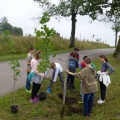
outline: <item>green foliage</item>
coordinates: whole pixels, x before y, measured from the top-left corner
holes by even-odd
[[[3,23],[1,26],[1,31],[7,31],[7,29],[10,33],[11,35],[12,33],[12,25],[6,22],[7,23]]]
[[[18,55],[18,56],[22,54],[27,54],[31,45],[34,46],[35,44],[38,40],[39,39],[40,39],[39,37],[37,38],[30,36],[32,37],[26,36],[28,37],[24,36],[25,37],[19,36],[10,36],[13,42],[14,42],[14,46],[15,52],[14,50],[14,55]],[[83,41],[75,40],[75,44],[80,48],[78,49],[90,49],[105,48],[109,48],[111,47],[107,44],[106,44],[99,42],[99,43],[95,41],[96,42],[89,41],[85,41],[87,40]],[[54,48],[55,51],[60,52],[66,51],[70,50],[69,47],[69,40],[64,38],[59,37],[55,37],[51,39],[51,44],[53,44]],[[7,59],[8,61],[8,57],[11,54],[9,50],[9,48],[6,42],[5,41],[3,45],[2,42],[2,36],[0,36],[0,57],[1,55],[0,59],[3,59],[3,56],[6,56],[7,57],[6,61]],[[70,49],[72,50],[73,48]]]
[[[98,15],[103,14],[104,10],[103,11],[104,6],[108,5],[109,4],[109,0],[60,0],[56,1],[59,3],[55,4],[53,4],[49,1],[51,0],[33,0],[38,3],[41,8],[43,8],[44,12],[48,12],[50,16],[56,16],[56,18],[63,17],[71,17],[72,25],[70,41],[70,45],[69,46],[70,48],[75,46],[75,35],[76,21],[77,21],[76,19],[77,15],[82,15],[80,16],[89,15],[93,20],[97,19]]]
[[[18,60],[11,60],[9,64],[11,67],[11,68],[14,72],[13,79],[16,80],[17,80],[17,76],[20,76],[20,70],[18,69],[20,66],[20,62],[19,64]]]
[[[4,17],[0,19],[0,31],[4,32],[5,31],[9,31],[11,35],[19,36],[23,36],[23,30],[22,29],[17,27],[13,27],[9,22],[8,24],[8,19],[5,17]]]
[[[50,15],[49,14],[45,12],[44,14],[43,12],[43,16],[40,21],[41,27],[41,29],[39,30],[35,29],[36,37],[40,39],[36,41],[38,42],[36,44],[35,42],[35,47],[36,49],[40,49],[42,52],[40,56],[41,56],[42,60],[41,60],[39,65],[38,66],[38,71],[40,72],[44,72],[48,69],[46,68],[49,68],[50,60],[49,60],[51,53],[54,57],[55,53],[54,55],[54,49],[53,42],[51,40],[55,35],[56,33],[54,29],[53,28],[51,29],[47,27],[47,21],[48,23],[50,19]]]
[[[17,27],[13,27],[12,30],[12,35],[19,36],[23,36],[23,30],[22,29]]]
[[[8,20],[4,15],[4,17],[0,19],[0,23],[2,24],[8,22]]]
[[[43,10],[48,12],[50,15],[51,16],[57,16],[68,17],[72,15],[73,14],[77,15],[78,14],[83,16],[84,15],[89,15],[94,21],[96,18],[99,14],[103,14],[103,9],[107,8],[105,7],[110,7],[110,5],[113,5],[109,3],[109,0],[58,0],[57,3],[58,4],[53,4],[48,0],[33,0],[38,3],[41,8],[43,8]]]

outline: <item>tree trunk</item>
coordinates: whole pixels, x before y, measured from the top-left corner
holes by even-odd
[[[76,14],[74,12],[72,15],[71,21],[72,19],[72,27],[71,31],[70,44],[69,46],[70,48],[75,47],[75,34],[76,22]]]
[[[115,32],[115,46],[117,46],[117,36],[118,32],[116,30]]]
[[[115,58],[119,58],[120,54],[120,39],[119,37],[118,43],[116,47],[115,51],[113,55]]]

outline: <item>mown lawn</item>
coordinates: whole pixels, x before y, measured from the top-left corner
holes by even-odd
[[[27,93],[23,87],[15,92],[16,102],[19,106],[19,110],[17,114],[11,114],[10,109],[11,104],[12,106],[12,97],[13,99],[12,93],[4,95],[5,96],[0,97],[0,120],[84,120],[86,119],[83,115],[83,104],[78,104],[78,101],[81,101],[80,90],[80,80],[75,79],[75,83],[76,89],[72,92],[68,90],[67,91],[67,96],[66,103],[64,111],[64,117],[63,119],[60,115],[62,106],[62,101],[61,96],[62,92],[61,87],[59,80],[58,80],[56,84],[54,84],[52,88],[52,92],[49,94],[47,94],[47,99],[38,103],[31,103],[29,102],[30,98],[30,93]],[[99,91],[96,94],[94,102],[93,110],[91,116],[87,119],[91,120],[120,120],[120,60],[118,60],[114,59],[111,55],[107,58],[109,58],[109,63],[115,68],[115,72],[111,75],[111,80],[112,82],[107,89],[106,100],[105,104],[99,105],[97,104],[97,100],[100,98]],[[40,90],[41,91],[46,91],[47,86],[49,81],[47,79],[45,82],[44,80]],[[99,70],[101,66],[101,64],[98,59],[92,62],[97,66],[97,70]],[[99,84],[98,82],[98,86],[99,88]]]

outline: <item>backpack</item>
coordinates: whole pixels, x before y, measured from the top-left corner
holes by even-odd
[[[69,68],[76,68],[76,61],[75,60],[73,61],[74,60],[71,61],[70,59],[69,64]]]
[[[35,73],[31,71],[28,76],[28,80],[31,81],[32,81],[32,79],[35,75]]]

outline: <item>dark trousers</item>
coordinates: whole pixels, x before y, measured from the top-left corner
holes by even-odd
[[[94,100],[94,94],[96,93],[92,93],[88,94],[84,94],[84,115],[87,116],[91,113]]]
[[[33,100],[36,96],[40,88],[41,84],[37,84],[33,82],[32,91],[31,97]]]
[[[26,89],[29,90],[30,90],[31,86],[29,79],[28,81],[28,76],[30,72],[27,72],[26,85]]]
[[[68,74],[67,80],[67,84],[69,84],[73,85],[74,84],[74,80],[75,76]]]
[[[59,72],[58,74],[60,81],[62,85],[63,88],[63,83],[64,85],[63,80],[62,72]],[[52,88],[52,86],[53,82],[51,80],[48,87],[51,88]],[[52,78],[53,81],[55,75],[55,71],[53,71]]]
[[[105,100],[106,92],[106,86],[102,83],[104,82],[99,82],[100,84],[100,88],[101,100],[105,101],[103,100]]]

